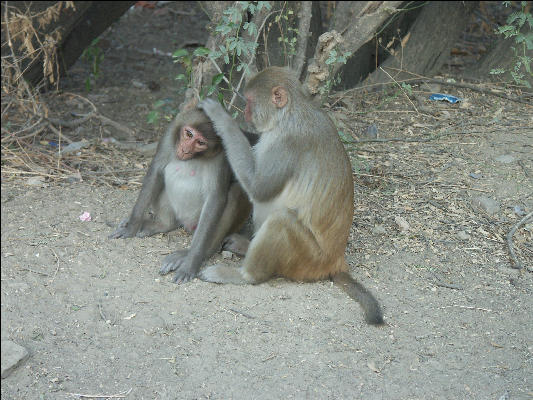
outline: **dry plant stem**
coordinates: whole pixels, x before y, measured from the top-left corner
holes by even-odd
[[[519,270],[523,268],[523,266],[518,259],[514,251],[512,240],[514,234],[518,228],[526,223],[533,218],[533,212],[531,212],[528,214],[512,227],[512,228],[507,235],[506,239],[509,252],[514,264],[511,264],[512,267]]]
[[[305,58],[308,40],[309,32],[310,25],[312,16],[312,1],[301,1],[301,8],[299,14],[298,36],[297,40],[298,46],[294,60],[293,68],[296,72],[298,78],[300,78],[305,62]]]
[[[81,399],[101,399],[122,398],[126,398],[126,396],[132,391],[131,387],[129,390],[110,395],[103,394],[99,395],[91,395],[85,394],[71,393],[67,393],[73,396],[77,397]]]
[[[64,134],[50,123],[46,125],[48,126],[48,128],[53,131],[56,135],[58,135],[59,141],[60,143],[62,139],[66,141],[68,144],[73,143],[73,140]]]
[[[249,63],[247,69],[243,71],[246,75],[245,80],[246,82],[252,76],[253,76],[258,72],[256,63],[254,58],[256,53],[254,52],[247,57],[248,59],[244,61]],[[251,21],[256,27],[261,26],[267,17],[269,11],[265,6],[261,10],[256,12],[253,16]],[[242,35],[244,41],[249,42],[255,41],[256,44],[258,42],[249,31],[244,31]]]
[[[351,142],[348,144],[369,143],[375,143],[396,142],[427,142],[438,139],[442,137],[453,135],[460,135],[478,133],[484,133],[487,131],[469,131],[471,132],[463,131],[456,131],[452,132],[446,132],[429,137],[423,138],[385,138],[367,139],[363,139],[355,142]]]
[[[481,88],[473,84],[452,82],[448,82],[444,80],[431,78],[420,75],[412,72],[390,67],[385,68],[395,71],[413,75],[414,77],[412,78],[395,81],[395,83],[417,83],[419,82],[441,84],[442,85],[469,89],[476,92],[502,98],[508,100],[532,106],[532,102],[522,99],[523,96],[515,98],[495,91],[494,90]],[[387,83],[378,83],[354,88],[346,90],[344,93],[348,93],[348,92],[367,89],[371,87],[388,85],[394,82],[389,82]]]
[[[399,83],[386,71],[381,67],[379,67],[392,81],[401,89],[403,93],[411,104],[416,112],[419,114],[419,111],[411,100],[408,95]]]
[[[78,126],[82,124],[94,116],[95,116],[95,112],[90,112],[92,113],[87,114],[81,118],[73,121],[68,121],[60,119],[54,118],[46,118],[50,123],[55,125],[64,127],[73,128]]]
[[[505,94],[499,93],[495,91],[478,87],[472,84],[462,83],[447,82],[443,80],[436,79],[430,78],[424,78],[423,80],[428,82],[433,83],[455,87],[466,88],[476,92],[490,95],[508,100],[519,103],[525,104],[533,107],[533,105],[531,101],[524,100],[518,96],[517,98],[511,97]]]

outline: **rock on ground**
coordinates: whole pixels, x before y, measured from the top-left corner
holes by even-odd
[[[1,378],[4,379],[12,373],[14,369],[18,367],[29,355],[28,351],[23,347],[11,341],[1,341]]]

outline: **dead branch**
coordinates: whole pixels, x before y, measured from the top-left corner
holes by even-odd
[[[391,70],[396,72],[400,72],[405,75],[414,76],[411,78],[406,78],[398,80],[392,80],[389,82],[381,82],[369,84],[348,89],[344,91],[344,95],[350,92],[365,90],[379,86],[392,85],[399,83],[407,83],[411,84],[418,83],[433,83],[441,85],[469,89],[476,92],[502,98],[507,100],[533,106],[532,102],[524,99],[527,95],[516,97],[512,97],[500,92],[488,88],[484,88],[474,84],[454,82],[450,82],[445,80],[432,78],[409,71],[391,67],[385,67],[385,69]]]
[[[523,266],[518,259],[514,251],[512,240],[512,237],[519,227],[523,225],[533,218],[533,212],[531,212],[528,214],[512,227],[512,228],[507,235],[506,239],[509,252],[511,257],[514,264],[511,264],[512,267],[519,270],[523,268]]]

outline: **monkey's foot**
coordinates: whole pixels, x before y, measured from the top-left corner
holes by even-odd
[[[237,268],[222,264],[216,264],[205,268],[199,273],[198,277],[202,280],[209,282],[218,283],[247,284],[248,283],[242,276],[240,268]]]
[[[177,271],[171,281],[179,284],[188,282],[196,277],[199,266],[192,265],[188,257],[188,250],[181,250],[173,253],[167,256],[164,260],[159,272],[162,275],[166,274],[172,271]]]
[[[187,250],[181,250],[170,254],[164,258],[163,263],[159,271],[160,274],[163,275],[170,273],[169,272],[177,270],[182,264],[184,262],[188,252]]]
[[[108,239],[126,238],[130,238],[135,236],[136,232],[136,228],[132,228],[134,227],[128,225],[129,219],[130,218],[124,218],[118,225],[115,231],[108,236]]]
[[[231,234],[223,240],[222,250],[229,251],[241,257],[245,255],[248,249],[250,241],[249,239],[241,235],[237,234]]]

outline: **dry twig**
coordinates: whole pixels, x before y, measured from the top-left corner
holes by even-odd
[[[512,227],[512,228],[507,235],[506,239],[509,252],[514,264],[511,264],[512,267],[519,270],[523,268],[523,266],[518,259],[514,251],[513,247],[512,238],[514,234],[518,228],[526,223],[533,218],[533,212],[531,212],[528,214]]]

